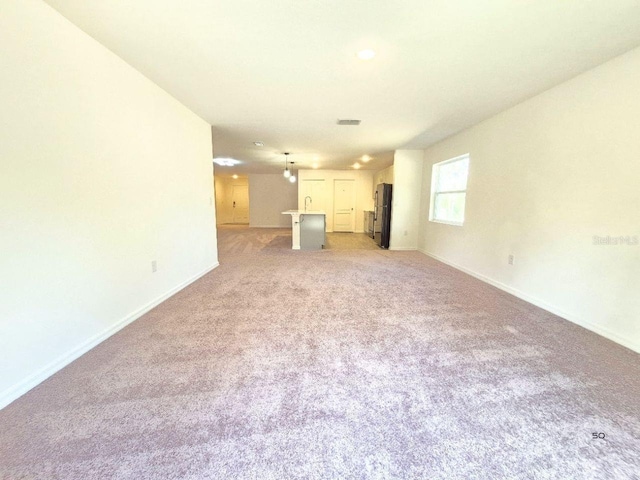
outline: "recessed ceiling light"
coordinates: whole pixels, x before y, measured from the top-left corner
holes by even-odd
[[[361,165],[360,164],[356,162],[353,166],[354,169],[360,169],[361,167]]]
[[[237,173],[236,175],[235,173],[232,177],[233,179],[237,179],[238,177]]]
[[[312,166],[313,169],[315,169],[319,168],[319,164],[317,163],[313,163]]]
[[[365,163],[370,161],[371,159],[372,158],[368,155],[363,155],[361,158],[362,161],[365,162]]]
[[[238,164],[242,162],[239,162],[241,161],[230,158],[215,158],[214,157],[213,162],[221,166],[233,166]]]
[[[263,147],[264,145],[264,143],[260,141],[255,141],[257,142],[253,142],[255,146],[259,147]]]
[[[357,57],[362,60],[369,60],[375,57],[376,54],[374,50],[369,49],[366,49],[362,50],[357,53]]]

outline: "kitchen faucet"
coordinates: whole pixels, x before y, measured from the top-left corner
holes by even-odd
[[[312,202],[312,198],[310,196],[306,196],[305,199],[305,213],[307,210],[307,199],[309,199],[309,204],[313,203]]]

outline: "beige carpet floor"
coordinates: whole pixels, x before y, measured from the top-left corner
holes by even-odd
[[[640,356],[635,353],[416,252],[339,249],[305,252],[290,250],[290,231],[223,227],[219,229],[221,266],[139,319],[0,412],[0,479],[636,479],[640,477]]]

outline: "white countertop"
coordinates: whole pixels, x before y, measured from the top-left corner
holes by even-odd
[[[306,210],[308,211],[300,210],[288,210],[281,213],[284,214],[297,215],[301,214],[314,215],[326,215],[325,211],[319,210]]]

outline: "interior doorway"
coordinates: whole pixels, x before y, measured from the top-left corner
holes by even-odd
[[[334,180],[334,215],[333,232],[355,232],[355,180]]]
[[[233,175],[215,175],[214,179],[215,187],[216,217],[216,222],[218,225],[231,224],[250,224],[250,216],[249,207],[250,203],[249,194],[249,184],[247,176]]]
[[[232,223],[237,224],[249,224],[249,200],[248,185],[232,185]]]

